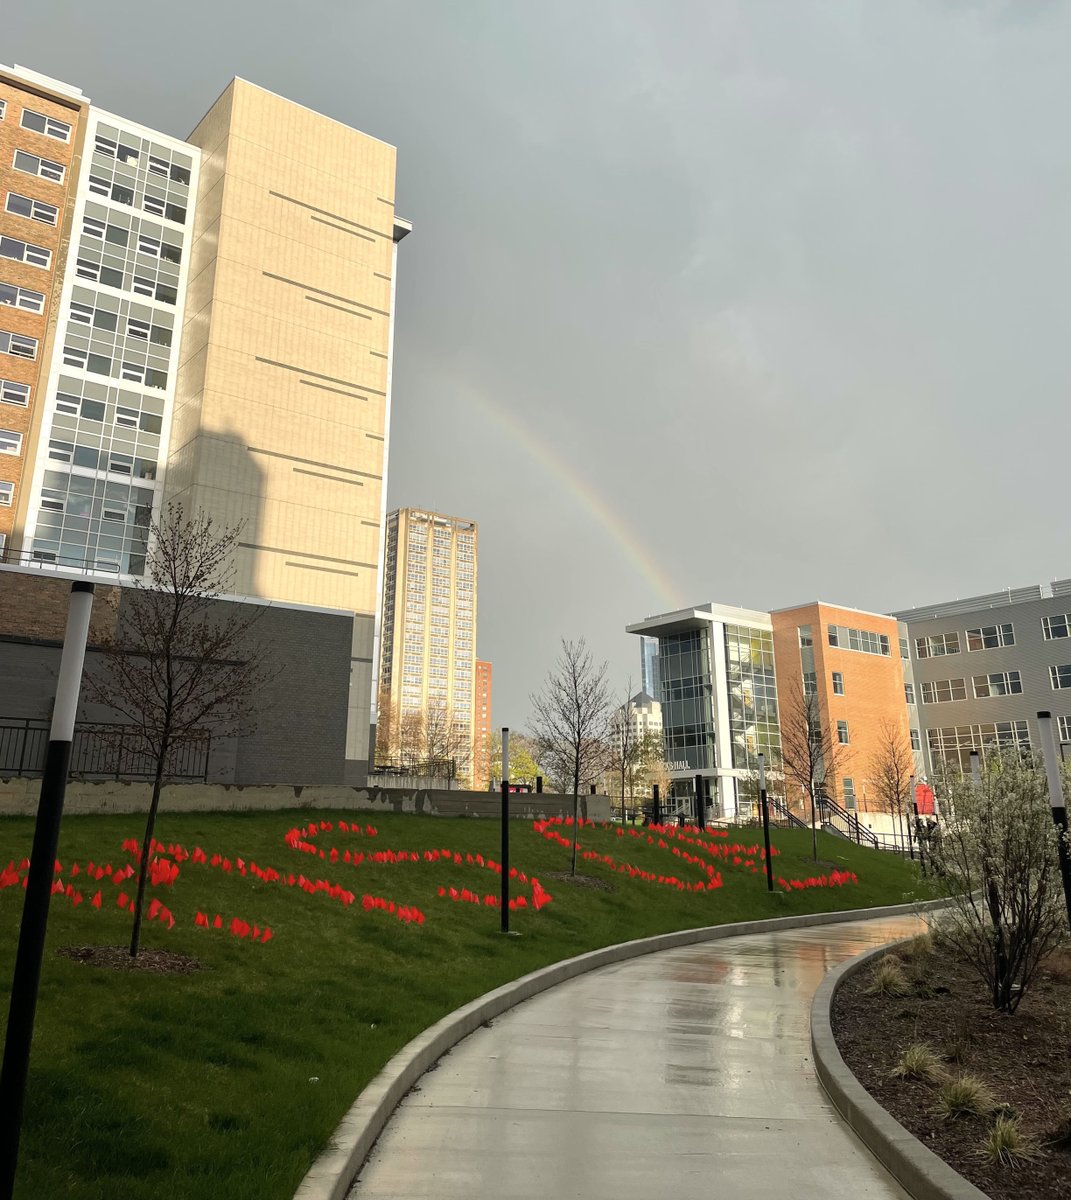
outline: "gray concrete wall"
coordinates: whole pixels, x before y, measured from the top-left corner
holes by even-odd
[[[161,803],[162,812],[239,811],[271,811],[299,808],[370,812],[417,813],[434,816],[465,816],[497,819],[500,814],[500,795],[484,792],[360,788],[339,786],[233,786],[213,784],[176,784],[165,786]],[[147,782],[70,782],[66,795],[65,814],[140,813],[147,811],[151,788]],[[36,812],[40,788],[39,779],[0,779],[0,816],[30,816]],[[511,796],[511,817],[529,820],[572,813],[572,797],[549,794],[519,794]],[[601,821],[610,819],[610,803],[607,796],[581,796],[580,815]]]
[[[255,606],[261,615],[251,635],[277,673],[256,699],[255,727],[236,740],[214,738],[207,777],[213,781],[244,785],[267,783],[298,784],[342,784],[346,779],[346,729],[352,635],[352,615],[277,605]],[[61,650],[58,639],[0,632],[0,718],[50,719]],[[119,715],[105,706],[82,703],[78,721],[87,723],[120,721]],[[99,664],[100,656],[90,649],[86,662],[87,673]],[[119,622],[129,593],[125,588],[119,603]],[[239,601],[219,601],[222,606]]]

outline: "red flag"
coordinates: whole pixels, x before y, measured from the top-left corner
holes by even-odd
[[[100,890],[98,890],[93,897],[91,901],[93,907],[98,910],[101,908],[102,899]]]
[[[220,914],[217,914],[213,922],[213,928],[220,929],[223,927],[223,922]]]

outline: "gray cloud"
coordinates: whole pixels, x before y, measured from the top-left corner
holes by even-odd
[[[691,603],[711,598],[763,608],[819,597],[879,610],[1066,574],[1069,213],[1071,162],[1062,123],[1070,98],[1071,13],[1060,3],[686,3],[306,3],[229,3],[192,2],[171,16],[137,3],[40,3],[6,15],[7,56],[81,85],[100,104],[175,133],[187,132],[234,72],[399,145],[398,209],[417,226],[401,250],[390,499],[453,511],[481,522],[480,652],[495,662],[495,721],[520,726],[559,636],[584,633],[622,681],[639,656],[621,626],[663,607],[664,597],[593,512],[487,408],[517,415],[552,446],[560,467],[602,499]],[[169,47],[170,72],[154,64],[161,43]]]

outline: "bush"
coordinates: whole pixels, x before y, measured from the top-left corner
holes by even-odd
[[[1018,1117],[1013,1115],[999,1114],[983,1142],[982,1149],[982,1157],[993,1165],[1002,1165],[1015,1167],[1037,1159],[1040,1153],[1040,1149],[1037,1143],[1023,1131]]]
[[[937,1053],[925,1043],[912,1043],[903,1051],[892,1073],[894,1077],[916,1080],[929,1084],[941,1083],[947,1076],[947,1072]]]
[[[944,1081],[938,1089],[936,1110],[938,1114],[947,1119],[955,1119],[961,1116],[985,1116],[992,1112],[997,1106],[996,1100],[987,1085],[975,1076],[964,1074]]]
[[[892,955],[886,955],[881,959],[872,973],[870,983],[866,989],[866,994],[893,997],[904,997],[912,993],[912,988],[900,960]]]
[[[948,776],[943,787],[953,803],[954,818],[932,845],[931,858],[952,889],[953,905],[938,923],[937,939],[977,972],[986,987],[993,1007],[1012,1014],[1035,979],[1039,967],[1066,931],[1066,919],[1057,853],[1057,832],[1052,820],[1046,777],[1036,764],[1017,753],[991,753],[980,786],[962,776]]]

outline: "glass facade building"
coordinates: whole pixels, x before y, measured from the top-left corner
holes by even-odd
[[[711,703],[710,636],[707,630],[699,629],[659,638],[659,661],[661,672],[661,696],[664,744],[666,761],[671,771],[703,772],[712,770],[716,764],[713,721]]]
[[[778,762],[780,747],[773,637],[772,630],[725,624],[725,635],[730,732],[732,747],[732,767],[755,773],[758,768],[757,754],[764,753],[767,764]]]

